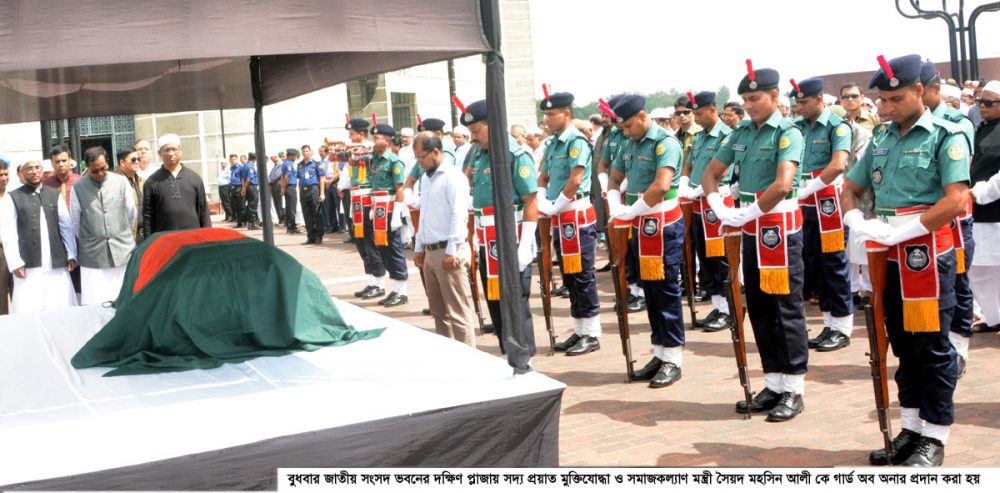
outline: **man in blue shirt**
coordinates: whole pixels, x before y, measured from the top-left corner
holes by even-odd
[[[241,175],[242,183],[241,194],[245,199],[245,205],[243,218],[243,222],[249,230],[255,230],[259,228],[259,220],[257,211],[259,196],[259,182],[256,159],[255,153],[248,153],[248,162],[241,167]]]
[[[234,220],[238,223],[233,228],[241,228],[244,224],[243,218],[244,210],[244,197],[242,193],[242,166],[239,161],[239,157],[235,154],[229,155],[230,169],[230,176],[229,187],[230,201]]]
[[[283,168],[283,176],[281,182],[281,191],[284,198],[285,208],[285,219],[284,223],[288,234],[298,234],[303,232],[297,228],[296,219],[296,212],[298,205],[297,193],[298,181],[298,176],[294,160],[298,159],[299,153],[298,149],[293,148],[286,149],[286,159],[281,165]]]

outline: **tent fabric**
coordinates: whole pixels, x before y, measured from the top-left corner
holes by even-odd
[[[136,2],[132,0],[0,0],[0,112],[0,124],[74,117],[253,107],[248,61],[250,56],[261,56],[263,104],[270,104],[335,84],[386,71],[490,51],[483,32],[479,0],[297,0],[281,1],[227,0],[192,0],[180,2]]]
[[[234,239],[232,231],[204,229],[156,234],[134,251],[128,264],[115,316],[76,353],[71,362],[74,368],[113,367],[105,376],[130,375],[214,368],[226,363],[236,363],[262,356],[278,356],[301,350],[311,351],[326,346],[338,346],[378,337],[383,329],[357,331],[345,322],[318,277],[280,249],[242,235]]]

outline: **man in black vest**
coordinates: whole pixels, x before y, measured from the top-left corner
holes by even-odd
[[[61,199],[58,190],[42,186],[42,167],[40,162],[30,160],[21,167],[25,185],[9,193],[10,200],[0,202],[0,229],[8,268],[14,276],[14,291],[11,306],[11,313],[30,313],[78,305],[78,301],[68,272],[76,267],[76,243],[73,233],[72,223],[65,201]]]

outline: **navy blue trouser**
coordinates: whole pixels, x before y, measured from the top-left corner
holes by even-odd
[[[536,354],[536,349],[531,309],[529,301],[531,290],[532,269],[530,264],[525,270],[520,273],[520,279],[522,292],[521,297],[522,334],[531,355]],[[503,329],[500,300],[495,301],[487,300],[487,308],[497,336],[500,342],[501,353],[507,354],[503,343]],[[487,267],[485,253],[485,248],[481,246],[478,250],[478,268],[482,286],[487,286]]]
[[[685,342],[681,288],[679,284],[679,277],[684,237],[684,221],[681,217],[675,222],[662,228],[663,244],[664,279],[660,281],[644,280],[642,285],[647,305],[647,313],[651,328],[651,344],[667,347],[681,347]],[[641,228],[633,228],[630,243],[630,251],[639,252],[639,236],[643,233]]]
[[[972,264],[975,248],[975,243],[973,237],[973,218],[962,220],[962,232],[965,244],[964,265],[966,273],[956,274],[955,285],[956,304],[950,326],[951,330],[960,335],[967,337],[972,337],[972,325],[974,317],[974,297],[967,273]]]
[[[390,279],[398,281],[408,280],[407,263],[401,239],[401,232],[398,230],[392,230],[391,226],[387,224],[388,232],[388,245],[384,246],[378,246],[377,251],[383,265],[388,272]],[[372,236],[372,245],[374,245],[374,233]],[[366,241],[368,236],[366,231]]]
[[[357,239],[354,243],[363,261],[365,273],[375,277],[382,277],[386,275],[386,266],[374,243],[374,228],[373,221],[370,216],[371,206],[363,206],[364,235],[364,239]]]
[[[844,317],[852,314],[854,310],[846,251],[823,253],[822,249],[818,207],[801,206],[803,217],[803,257],[805,268],[805,277],[810,279],[812,289],[819,299],[819,307],[822,312],[830,312],[833,317]],[[848,233],[844,230],[845,240]]]
[[[729,266],[725,256],[719,257],[707,257],[703,223],[701,214],[695,212],[692,216],[691,235],[692,241],[699,263],[698,277],[700,288],[705,290],[710,295],[725,296],[723,281],[728,278]]]
[[[570,290],[571,318],[590,318],[600,314],[600,305],[597,290],[595,270],[596,226],[592,224],[578,229],[576,233],[579,237],[582,260],[582,272],[568,275],[562,267],[564,284]],[[562,257],[560,241],[560,231],[553,230],[552,241],[558,260],[562,266]]]

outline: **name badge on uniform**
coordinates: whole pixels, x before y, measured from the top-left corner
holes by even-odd
[[[773,147],[769,146],[763,146],[758,149],[761,151],[773,151],[774,149]]]
[[[890,149],[886,148],[878,148],[880,149],[875,149],[873,153],[874,156],[881,156],[888,155]]]
[[[823,139],[817,139],[819,140],[814,140],[813,139],[812,144],[816,145],[823,144],[827,144],[827,141]]]
[[[641,161],[651,161],[653,160],[652,157],[648,156],[641,155],[637,156],[637,159]]]
[[[630,154],[623,154],[622,157],[623,160],[632,160],[632,155]]]
[[[742,144],[732,144],[732,149],[737,152],[745,152],[746,150],[746,145]]]

